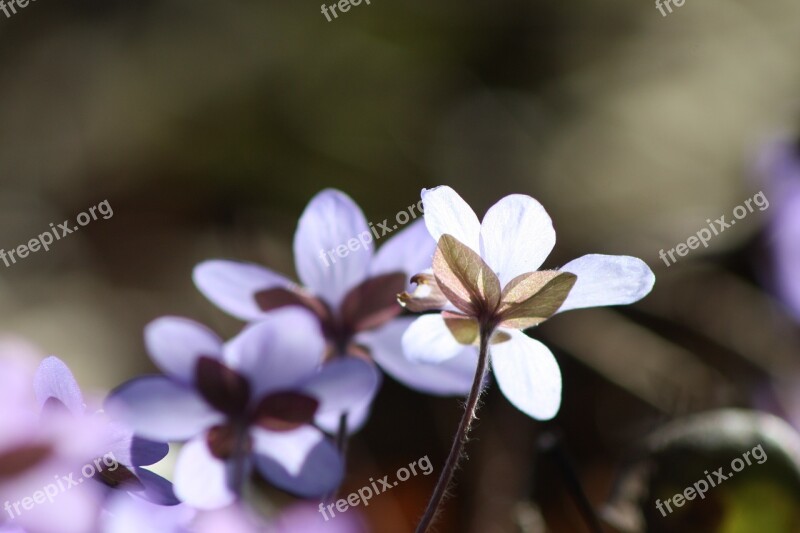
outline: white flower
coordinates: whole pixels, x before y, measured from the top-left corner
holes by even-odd
[[[555,234],[550,217],[539,202],[526,195],[508,195],[490,208],[481,222],[462,198],[450,187],[443,186],[422,191],[426,227],[438,244],[433,261],[433,271],[416,275],[417,291],[401,294],[400,301],[411,311],[441,309],[442,313],[419,316],[401,338],[405,354],[412,362],[441,363],[469,352],[475,353],[482,332],[490,335],[489,351],[492,369],[503,393],[516,407],[533,418],[544,420],[554,417],[560,408],[562,384],[558,364],[546,346],[524,334],[521,330],[539,324],[556,313],[584,307],[630,304],[644,297],[652,288],[656,277],[641,259],[625,256],[587,255],[570,262],[559,270],[537,271],[555,245]]]

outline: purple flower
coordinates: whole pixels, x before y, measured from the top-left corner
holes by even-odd
[[[310,310],[320,323],[327,342],[328,359],[344,354],[371,359],[390,375],[407,386],[428,393],[444,395],[463,395],[469,390],[476,363],[475,354],[467,353],[439,365],[412,363],[403,357],[400,339],[414,318],[397,316],[403,311],[396,301],[396,295],[406,289],[410,276],[429,267],[435,245],[420,219],[391,238],[374,254],[372,234],[362,211],[346,194],[328,188],[313,198],[300,218],[294,238],[294,254],[297,273],[305,287],[300,287],[281,275],[258,265],[220,260],[205,261],[195,268],[194,281],[201,292],[224,311],[245,321],[260,321],[272,310],[286,306],[300,306]],[[352,430],[358,427],[365,421],[371,396],[349,414],[348,425]],[[340,417],[335,413],[319,423],[330,431],[335,431]]]
[[[374,390],[376,377],[369,364],[354,358],[337,360],[322,366],[325,346],[316,318],[304,309],[291,308],[272,312],[260,322],[245,328],[238,336],[225,343],[209,329],[188,319],[169,317],[157,319],[146,327],[145,340],[152,359],[166,375],[139,378],[124,384],[113,393],[108,405],[110,411],[117,413],[143,437],[167,441],[188,441],[178,456],[174,479],[176,493],[181,500],[200,509],[218,508],[233,502],[253,464],[262,475],[277,486],[303,496],[318,496],[338,486],[343,472],[342,462],[336,449],[313,424],[320,416],[348,409]]]
[[[97,458],[98,472],[90,478],[100,483],[104,490],[111,491],[120,490],[160,505],[175,505],[179,503],[173,493],[171,483],[162,477],[142,467],[157,463],[167,455],[169,448],[167,444],[148,440],[136,436],[128,427],[116,421],[107,420],[102,413],[87,413],[82,392],[69,368],[58,357],[50,356],[41,363],[34,378],[34,389],[36,397],[46,419],[55,412],[69,415],[78,419],[91,417],[96,418],[101,428],[101,434],[97,436],[97,456],[87,458],[90,464]]]
[[[525,335],[521,330],[539,324],[557,312],[586,307],[633,303],[649,293],[656,279],[649,267],[639,259],[623,256],[587,255],[570,262],[559,270],[537,271],[554,247],[555,234],[549,215],[535,199],[522,195],[511,195],[502,199],[489,209],[482,222],[458,194],[448,186],[422,191],[427,229],[438,243],[433,262],[433,272],[416,276],[417,290],[401,296],[401,300],[413,311],[444,310],[440,313],[420,316],[403,335],[403,347],[410,360],[436,363],[477,351],[476,344],[483,332],[491,333],[489,350],[493,370],[501,390],[513,405],[533,418],[550,419],[558,412],[561,399],[561,373],[553,355],[545,345]]]
[[[796,319],[800,320],[800,142],[788,139],[780,139],[770,143],[762,154],[759,163],[759,172],[766,178],[769,191],[769,197],[772,201],[771,214],[771,222],[768,233],[774,266],[776,289],[779,296],[793,314]]]
[[[198,512],[184,504],[180,504],[172,506],[160,506],[142,499],[122,497],[116,495],[108,500],[105,507],[106,511],[102,517],[100,530],[104,533],[142,533],[156,531],[163,533],[188,533],[192,531],[189,526]],[[236,529],[221,529],[218,531],[240,531]]]
[[[92,530],[103,501],[99,484],[89,483],[67,489],[63,478],[80,472],[87,457],[92,457],[101,428],[92,418],[77,419],[61,411],[56,411],[49,416],[46,424],[41,423],[39,408],[33,394],[32,380],[35,366],[27,348],[17,343],[13,346],[4,342],[0,349],[0,394],[3,410],[0,420],[0,524],[0,530],[11,531],[81,533]]]
[[[339,514],[333,519],[325,520],[314,506],[309,504],[297,504],[283,511],[272,523],[268,533],[367,533],[367,529],[357,510],[350,509],[346,514]]]

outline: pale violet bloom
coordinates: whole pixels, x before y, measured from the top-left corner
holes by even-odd
[[[554,417],[560,406],[562,385],[559,367],[553,355],[546,346],[524,334],[521,330],[539,324],[556,313],[586,307],[628,304],[639,300],[650,292],[656,279],[650,269],[642,260],[626,256],[586,255],[568,263],[558,270],[537,271],[555,246],[555,234],[550,217],[539,202],[526,195],[508,195],[490,208],[481,222],[462,198],[450,187],[442,186],[422,192],[426,226],[438,245],[433,260],[433,270],[415,276],[416,291],[402,295],[401,300],[411,311],[443,310],[439,313],[420,315],[404,334],[401,342],[407,357],[413,361],[440,363],[476,352],[481,330],[492,332],[488,349],[493,372],[501,390],[513,405],[533,418],[545,420]]]
[[[397,294],[407,289],[410,276],[430,267],[435,244],[420,219],[393,235],[375,253],[369,225],[359,207],[344,193],[327,188],[311,200],[301,217],[294,238],[294,256],[297,273],[303,287],[285,277],[259,265],[223,260],[208,260],[196,266],[193,279],[200,291],[221,309],[242,320],[253,322],[264,319],[271,310],[287,306],[302,306],[313,312],[321,326],[327,342],[329,360],[345,356],[364,358],[375,362],[388,374],[409,387],[428,393],[442,395],[465,395],[469,390],[476,363],[475,353],[465,353],[440,365],[409,362],[402,354],[401,337],[414,318],[397,316],[403,311],[396,301]],[[367,415],[371,397],[349,413],[348,425],[351,430],[361,426]],[[321,426],[331,432],[338,428],[339,416],[335,415],[320,421]],[[346,251],[343,257],[336,253],[337,249]]]
[[[200,511],[181,505],[170,507],[160,507],[141,500],[115,498],[108,507],[108,511],[104,515],[101,529],[102,533],[217,533],[224,532],[247,533],[368,533],[367,529],[357,510],[351,510],[347,513],[337,516],[336,520],[325,521],[313,505],[306,503],[298,503],[292,504],[270,519],[261,516],[247,506],[236,504],[214,510]],[[7,532],[1,526],[0,533]],[[16,529],[7,533],[18,533]]]
[[[326,346],[315,317],[303,308],[275,310],[263,320],[247,327],[237,336],[225,343],[212,331],[191,320],[175,317],[160,318],[149,324],[145,331],[145,341],[153,361],[167,375],[142,377],[126,383],[113,392],[108,402],[108,410],[127,422],[141,437],[166,441],[187,441],[178,456],[174,477],[175,493],[181,501],[200,509],[213,509],[223,507],[235,501],[254,466],[262,476],[278,487],[305,497],[319,496],[337,487],[343,475],[342,459],[334,446],[315,425],[318,417],[348,409],[374,391],[376,377],[369,364],[356,358],[342,359],[322,365]]]
[[[169,448],[165,443],[152,441],[136,436],[131,429],[118,421],[108,419],[103,412],[88,410],[82,392],[72,373],[65,363],[55,356],[50,356],[42,361],[34,377],[33,386],[37,400],[42,409],[45,424],[57,412],[58,416],[74,417],[76,423],[87,418],[92,418],[100,430],[96,438],[96,457],[87,456],[87,461],[97,465],[97,472],[91,478],[99,484],[106,495],[118,491],[161,505],[175,505],[179,503],[173,494],[171,482],[143,467],[155,464],[167,455]]]
[[[758,171],[766,182],[768,195],[773,204],[770,209],[770,223],[767,229],[767,243],[772,256],[773,278],[774,290],[796,320],[800,320],[800,140],[792,138],[782,138],[771,141],[763,150],[759,161]]]
[[[33,381],[36,370],[34,354],[25,343],[0,341],[0,399],[2,403],[2,415],[0,419],[0,532],[46,532],[83,533],[91,530],[104,501],[100,484],[91,482],[81,484],[79,479],[83,479],[82,469],[88,458],[95,457],[98,449],[97,443],[102,435],[102,426],[90,417],[76,419],[65,411],[57,410],[42,424],[40,408],[33,393]]]
[[[149,532],[170,533],[194,533],[189,527],[199,512],[185,504],[181,504],[173,506],[160,506],[142,499],[126,498],[116,495],[106,502],[105,511],[100,518],[100,525],[99,530],[103,533],[145,533]],[[219,531],[247,531],[233,528],[218,529]]]

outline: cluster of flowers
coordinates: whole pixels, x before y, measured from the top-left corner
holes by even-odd
[[[196,266],[193,278],[198,289],[218,307],[248,324],[228,342],[197,322],[181,317],[161,317],[145,327],[145,347],[163,375],[140,377],[120,386],[105,400],[102,412],[87,406],[69,369],[55,357],[46,358],[31,381],[12,368],[0,369],[0,403],[9,413],[0,418],[0,499],[28,493],[89,459],[113,452],[121,467],[46,505],[47,511],[0,518],[0,531],[50,532],[111,531],[317,531],[322,523],[314,507],[294,508],[271,524],[258,523],[243,504],[243,489],[253,474],[300,498],[319,498],[336,490],[344,476],[344,460],[335,444],[364,425],[382,378],[377,368],[416,391],[445,396],[474,396],[484,385],[487,356],[502,393],[519,409],[537,420],[554,417],[561,403],[561,372],[550,350],[522,332],[561,311],[592,306],[627,304],[644,297],[652,288],[655,276],[643,262],[633,257],[586,255],[557,270],[537,271],[556,243],[552,222],[543,207],[529,196],[511,195],[494,204],[481,223],[469,207],[449,186],[422,191],[425,216],[391,238],[377,251],[365,246],[334,265],[322,266],[316,254],[368,229],[364,215],[348,196],[332,189],[318,193],[303,212],[293,241],[298,283],[259,265],[212,259]],[[165,457],[169,442],[183,442],[171,483],[144,468]],[[342,521],[335,526],[345,532],[362,531],[354,521]],[[35,392],[36,401],[28,401],[29,388]]]

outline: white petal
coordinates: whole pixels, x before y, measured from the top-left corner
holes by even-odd
[[[372,236],[366,220],[359,207],[346,194],[327,188],[312,199],[301,216],[294,239],[294,254],[299,279],[333,308],[337,308],[346,293],[366,278],[373,252]]]
[[[436,243],[443,234],[451,235],[476,252],[480,253],[479,241],[480,233],[480,222],[472,209],[453,189],[447,186],[441,186],[431,189],[423,189],[422,194],[425,222],[429,232]]]
[[[193,272],[193,279],[198,290],[212,302],[224,311],[237,318],[247,321],[257,320],[264,315],[256,303],[254,296],[259,291],[272,288],[293,286],[292,282],[285,277],[259,265],[249,263],[223,260],[209,260],[196,265]]]
[[[299,495],[307,497],[319,496],[337,487],[341,481],[343,474],[343,464],[338,452],[319,430],[306,426],[290,432],[274,432],[255,428],[251,432],[254,438],[255,464],[262,475],[275,485]]]
[[[510,340],[490,346],[492,369],[502,392],[513,405],[529,416],[538,420],[547,420],[553,418],[557,413],[561,404],[562,384],[560,369],[550,350],[540,342],[530,338],[520,331],[503,329],[503,331],[511,336]]]
[[[253,397],[257,397],[268,391],[284,388],[288,390],[313,374],[322,361],[325,349],[325,342],[317,319],[310,311],[296,307],[278,309],[269,313],[263,320],[247,327],[238,335],[227,343],[224,348],[224,358],[227,363],[249,379]]]
[[[402,342],[404,355],[411,361],[421,363],[440,363],[457,356],[463,351],[464,345],[459,343],[447,327],[440,313],[428,315],[423,315],[414,320],[403,335]]]
[[[502,286],[519,275],[538,270],[553,249],[556,238],[550,217],[540,203],[529,196],[515,194],[504,197],[487,211],[480,228],[481,256],[498,276]]]
[[[193,383],[197,360],[202,356],[218,359],[221,355],[222,341],[215,333],[205,326],[189,319],[178,317],[162,317],[151,322],[146,326],[144,334],[146,347],[153,361],[163,372],[184,383]]]
[[[216,509],[231,504],[235,499],[235,495],[229,486],[230,480],[230,468],[228,464],[212,455],[207,444],[206,435],[204,434],[186,444],[182,449],[176,462],[174,480],[174,488],[176,496],[182,501],[193,507],[200,509]]]
[[[405,356],[412,362],[431,363],[440,363],[461,354],[466,346],[457,342],[446,325],[442,315],[437,313],[419,316],[406,330],[402,337],[402,345]]]
[[[639,300],[650,292],[655,282],[655,277],[652,271],[642,260],[633,257],[590,254],[571,261],[559,270],[574,273],[577,277],[577,281],[558,312],[587,307],[630,304]]]
[[[412,362],[404,356],[401,341],[404,333],[416,319],[412,317],[402,317],[392,321],[378,330],[362,333],[357,338],[358,343],[366,345],[370,350],[371,355],[376,362],[385,372],[398,381],[411,388],[425,393],[445,396],[454,395],[464,395],[468,393],[473,382],[477,364],[477,350],[472,346],[462,346],[461,352],[454,357],[438,364]]]
[[[404,272],[408,278],[431,268],[433,254],[436,247],[436,241],[432,238],[425,225],[425,221],[421,219],[414,222],[409,226],[393,236],[379,248],[371,265],[371,276],[396,272]]]

